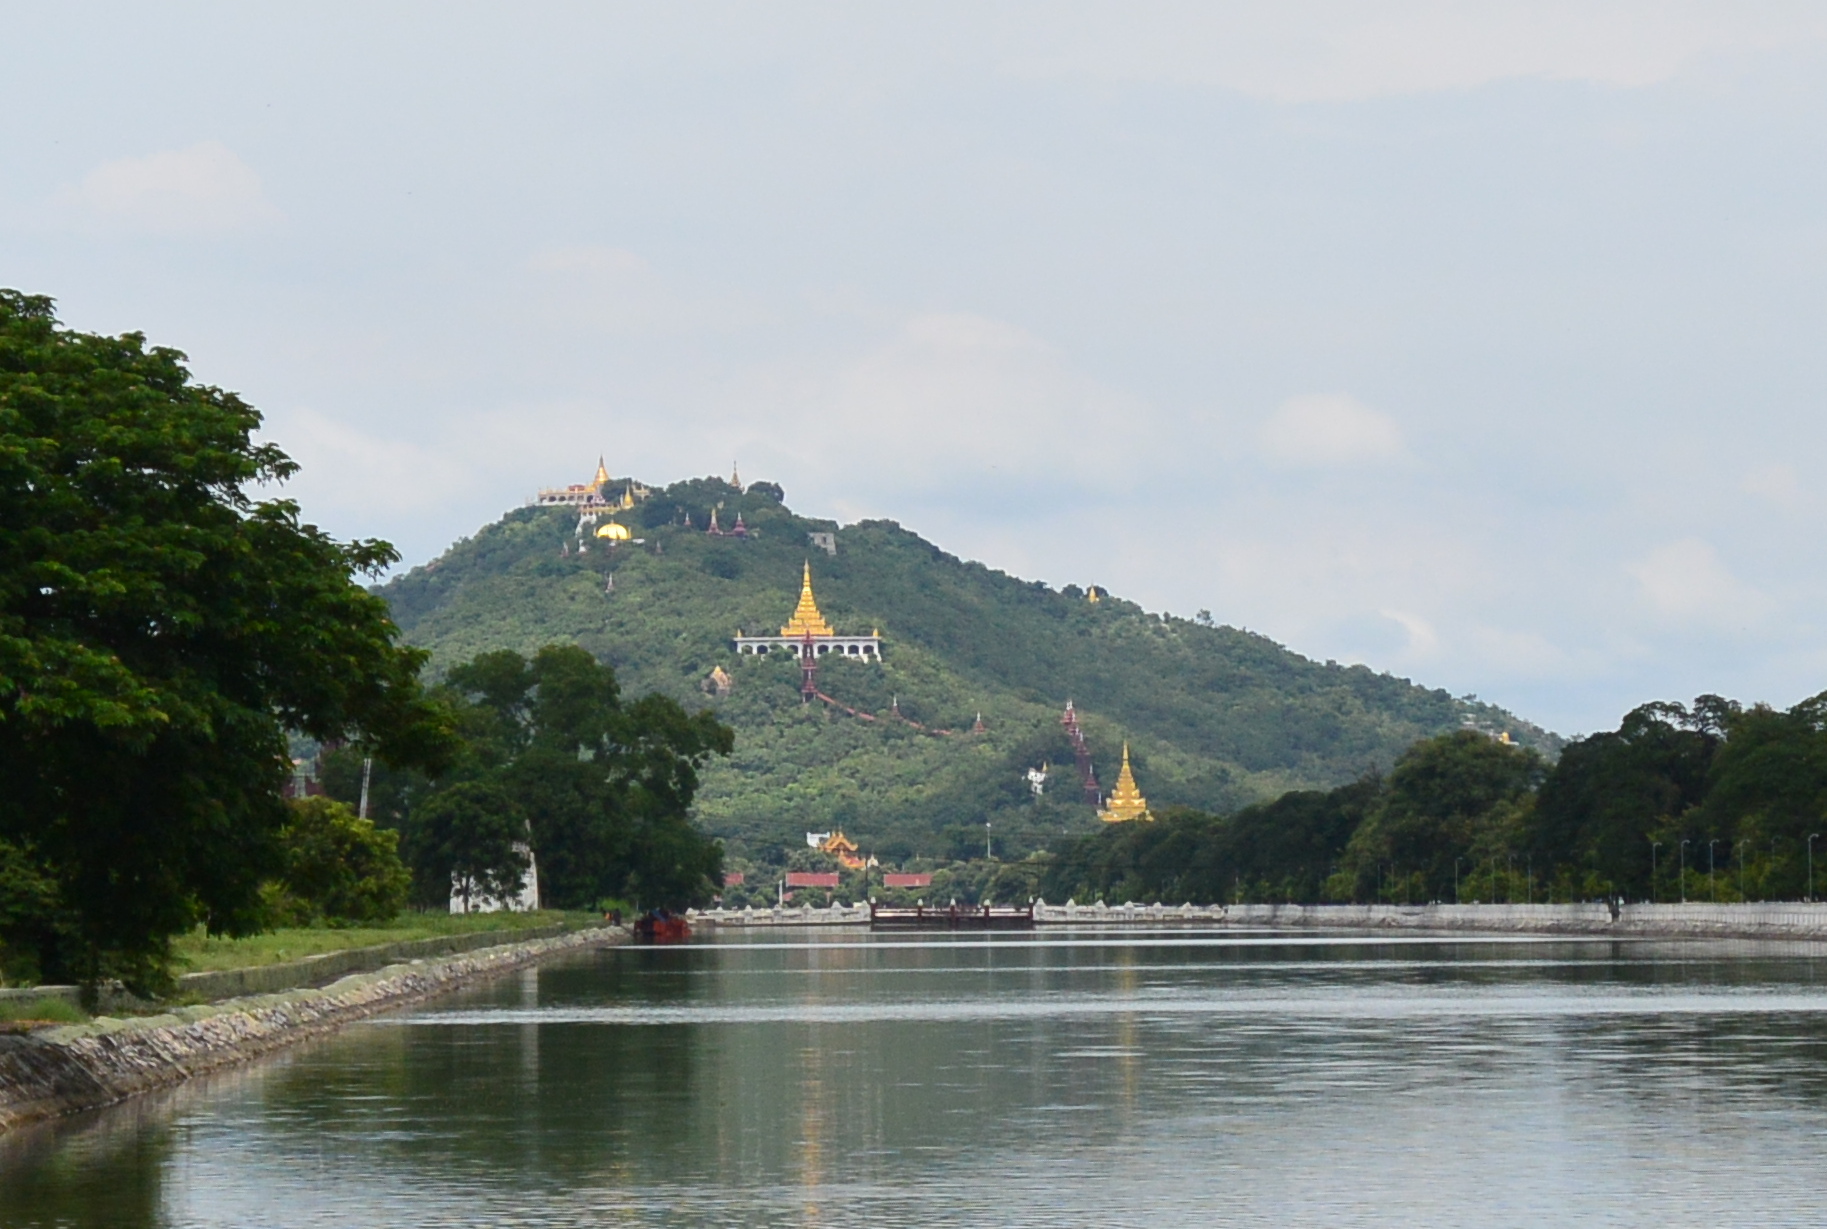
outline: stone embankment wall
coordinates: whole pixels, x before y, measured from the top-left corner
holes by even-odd
[[[1827,939],[1827,903],[1773,902],[1733,904],[1620,904],[1616,910],[1604,903],[1552,905],[1236,905],[1226,908],[1227,924],[1276,927],[1365,928],[1537,933],[1601,934],[1622,936]]]
[[[1496,933],[1599,934],[1639,937],[1685,937],[1827,939],[1827,903],[1667,904],[1620,904],[1616,910],[1606,903],[1547,905],[1198,905],[1071,903],[1056,906],[1042,901],[1035,904],[1036,925],[1175,924],[1240,927],[1460,931]],[[693,911],[691,921],[731,927],[868,925],[868,906],[835,904],[826,908],[810,907]]]
[[[41,1029],[28,1034],[0,1036],[0,1131],[26,1121],[103,1106],[261,1055],[363,1018],[561,953],[627,940],[626,929],[599,927],[479,950],[434,961],[418,961],[345,977],[326,987],[176,1009],[164,1015],[123,1019],[99,1018],[86,1025]]]
[[[834,903],[827,907],[798,906],[763,908],[689,910],[686,917],[689,923],[731,927],[865,925],[870,922],[870,911],[867,904]]]
[[[561,923],[546,927],[445,936],[343,950],[262,966],[187,974],[178,978],[174,999],[181,1002],[208,1001],[322,985],[347,974],[370,971],[401,962],[562,935],[573,928]],[[82,1006],[80,986],[48,985],[31,987],[0,987],[0,1003],[56,1000]],[[117,992],[103,994],[103,1007],[111,1010],[154,1006]]]

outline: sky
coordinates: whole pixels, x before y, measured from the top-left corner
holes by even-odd
[[[957,554],[1054,585],[1099,583],[1148,607],[1258,630],[1310,657],[1355,662],[1498,703],[1567,735],[1609,728],[1636,703],[1713,692],[1785,706],[1827,688],[1827,499],[1827,9],[1817,4],[1328,2],[833,4],[29,4],[0,0],[0,285],[53,296],[70,328],[144,334],[188,353],[198,379],[242,393],[304,470],[285,489],[310,520],[343,537],[384,537],[419,564],[548,485],[587,480],[597,461],[653,484],[713,473],[779,481],[802,514],[897,520]]]

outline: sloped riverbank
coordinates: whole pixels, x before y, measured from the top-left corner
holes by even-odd
[[[141,1018],[99,1018],[87,1024],[44,1029],[27,1034],[0,1037],[0,1132],[28,1121],[104,1106],[214,1070],[248,1060],[374,1014],[406,1005],[556,954],[627,941],[625,928],[600,927],[482,949],[435,960],[421,960],[345,977],[325,987],[242,998]]]

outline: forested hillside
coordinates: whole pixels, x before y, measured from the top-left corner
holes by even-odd
[[[531,653],[552,642],[578,643],[615,667],[627,695],[656,690],[696,706],[710,705],[738,732],[735,755],[707,770],[697,805],[700,821],[740,853],[799,840],[801,832],[841,827],[884,860],[982,849],[987,821],[999,856],[1018,855],[1065,831],[1090,830],[1098,821],[1079,796],[1059,713],[1074,700],[1106,786],[1113,781],[1124,740],[1150,802],[1222,812],[1299,788],[1328,788],[1389,765],[1418,738],[1475,723],[1551,751],[1553,737],[1498,710],[1367,669],[1312,662],[1255,633],[1151,613],[1110,595],[1094,603],[1075,585],[1058,591],[958,559],[890,521],[838,525],[794,515],[765,483],[742,490],[715,478],[677,484],[618,516],[640,541],[610,545],[592,536],[579,554],[574,510],[523,507],[381,589],[409,640],[430,649],[438,672],[491,648]],[[821,660],[819,689],[875,721],[800,700],[797,665],[784,658],[737,657],[730,642],[737,630],[772,635],[791,613],[808,558],[823,614],[839,632],[882,632],[884,663]],[[734,680],[727,698],[706,694],[705,679],[720,665]],[[726,529],[742,514],[747,539],[705,533],[713,509]],[[1045,798],[1034,800],[1023,774],[1050,764]],[[835,556],[808,541],[813,531],[836,533]]]

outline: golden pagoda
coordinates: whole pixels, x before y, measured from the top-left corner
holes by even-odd
[[[590,485],[595,488],[601,493],[610,481],[610,475],[606,468],[604,458],[599,455],[599,464],[595,476]]]
[[[1103,821],[1112,823],[1154,819],[1148,810],[1147,802],[1136,783],[1130,765],[1129,746],[1125,742],[1121,767],[1117,782],[1107,798],[1107,807],[1099,811],[1099,816]]]
[[[781,630],[781,636],[788,638],[802,638],[807,635],[826,638],[836,635],[833,630],[823,618],[815,603],[809,564],[807,560],[804,570],[801,592],[798,603],[789,621]]]

